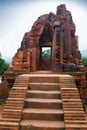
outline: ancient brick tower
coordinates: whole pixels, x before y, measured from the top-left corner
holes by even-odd
[[[30,71],[45,70],[49,69],[53,71],[61,72],[66,71],[77,71],[80,69],[81,61],[81,56],[80,52],[78,48],[78,38],[79,37],[75,36],[75,25],[72,18],[70,11],[66,10],[66,6],[63,4],[57,7],[57,9],[56,16],[55,14],[51,12],[51,13],[40,16],[35,22],[32,27],[31,31],[26,33],[25,34],[21,43],[21,47],[17,50],[17,52],[13,58],[12,63],[13,67],[11,68],[10,69],[14,71]],[[42,68],[43,61],[42,58],[42,48],[44,47],[49,47],[51,51],[51,56],[50,63],[46,61],[44,61],[44,64]]]
[[[13,67],[8,70],[5,74],[4,78],[9,84],[9,88],[11,88],[9,94],[7,101],[2,113],[2,117],[0,117],[0,130],[7,130],[5,129],[12,130],[87,130],[87,121],[85,120],[85,116],[82,104],[82,100],[86,101],[87,97],[87,74],[78,70],[82,67],[81,62],[81,57],[80,53],[78,49],[78,38],[75,34],[75,26],[72,19],[71,12],[67,11],[65,5],[61,5],[57,7],[57,11],[56,15],[52,13],[47,14],[39,17],[32,27],[31,31],[25,34],[20,47],[17,52],[13,58]],[[70,72],[66,74],[60,74],[50,73],[50,71],[30,73],[28,73],[32,71],[43,70],[47,70],[49,69],[57,72],[74,71],[79,71],[79,72]],[[50,48],[51,53],[50,58],[43,57],[43,48]],[[8,71],[12,69],[14,71]],[[50,52],[47,50],[48,54]]]

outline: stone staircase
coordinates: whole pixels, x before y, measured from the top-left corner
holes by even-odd
[[[82,103],[79,96],[78,90],[75,85],[73,77],[68,75],[61,75],[49,73],[50,74],[40,73],[42,74],[39,73],[35,74],[28,74],[22,75],[17,77],[13,87],[10,91],[6,104],[2,113],[2,118],[0,118],[0,130],[87,130],[87,122],[85,119],[85,115],[83,110]]]
[[[64,114],[64,118],[66,126],[66,130],[87,130],[87,121],[85,120],[85,116],[81,100],[79,94],[78,89],[77,89],[75,84],[74,81],[73,77],[60,77],[59,80],[61,90],[62,94],[63,106]]]
[[[41,77],[34,77],[30,78],[29,86],[27,92],[25,100],[23,112],[22,117],[22,121],[20,123],[20,130],[65,130],[64,116],[62,104],[61,93],[58,83],[58,77],[50,77],[46,76],[44,77],[39,76]]]
[[[10,91],[9,96],[7,100],[6,104],[2,113],[2,117],[0,119],[0,130],[19,130],[19,123],[21,119],[21,116],[24,105],[24,99],[26,95],[26,93],[28,86],[29,81],[29,77],[22,76],[18,76],[15,82],[13,87]]]

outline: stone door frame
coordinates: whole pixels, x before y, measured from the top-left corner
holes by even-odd
[[[51,71],[52,61],[52,45],[48,45],[46,46],[40,46],[40,63],[39,61],[40,70],[42,70],[42,48],[44,47],[48,47],[46,48],[50,47],[51,49],[51,64],[50,69]]]

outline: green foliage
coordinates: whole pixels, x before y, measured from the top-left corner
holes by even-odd
[[[83,58],[82,60],[82,64],[87,68],[87,58]]]
[[[42,53],[42,57],[43,57],[48,60],[52,59],[51,58],[51,50],[49,48],[48,50],[44,50]]]
[[[1,55],[1,51],[0,54],[0,59],[2,56]]]
[[[85,114],[87,114],[87,108],[85,108]]]
[[[0,52],[0,75],[3,75],[5,71],[6,71],[9,66],[9,65],[2,57]]]
[[[0,99],[0,105],[3,106],[6,104],[6,99]]]

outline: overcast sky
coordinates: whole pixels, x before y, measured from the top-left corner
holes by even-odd
[[[79,49],[82,50],[86,50],[87,48],[87,0],[0,0],[0,51],[3,57],[13,57],[17,50],[20,46],[24,33],[30,31],[33,24],[37,19],[40,16],[47,13],[52,12],[56,13],[56,7],[61,4],[66,4],[67,10],[71,11],[73,18],[74,21],[76,25],[76,35],[80,36],[79,37]]]

